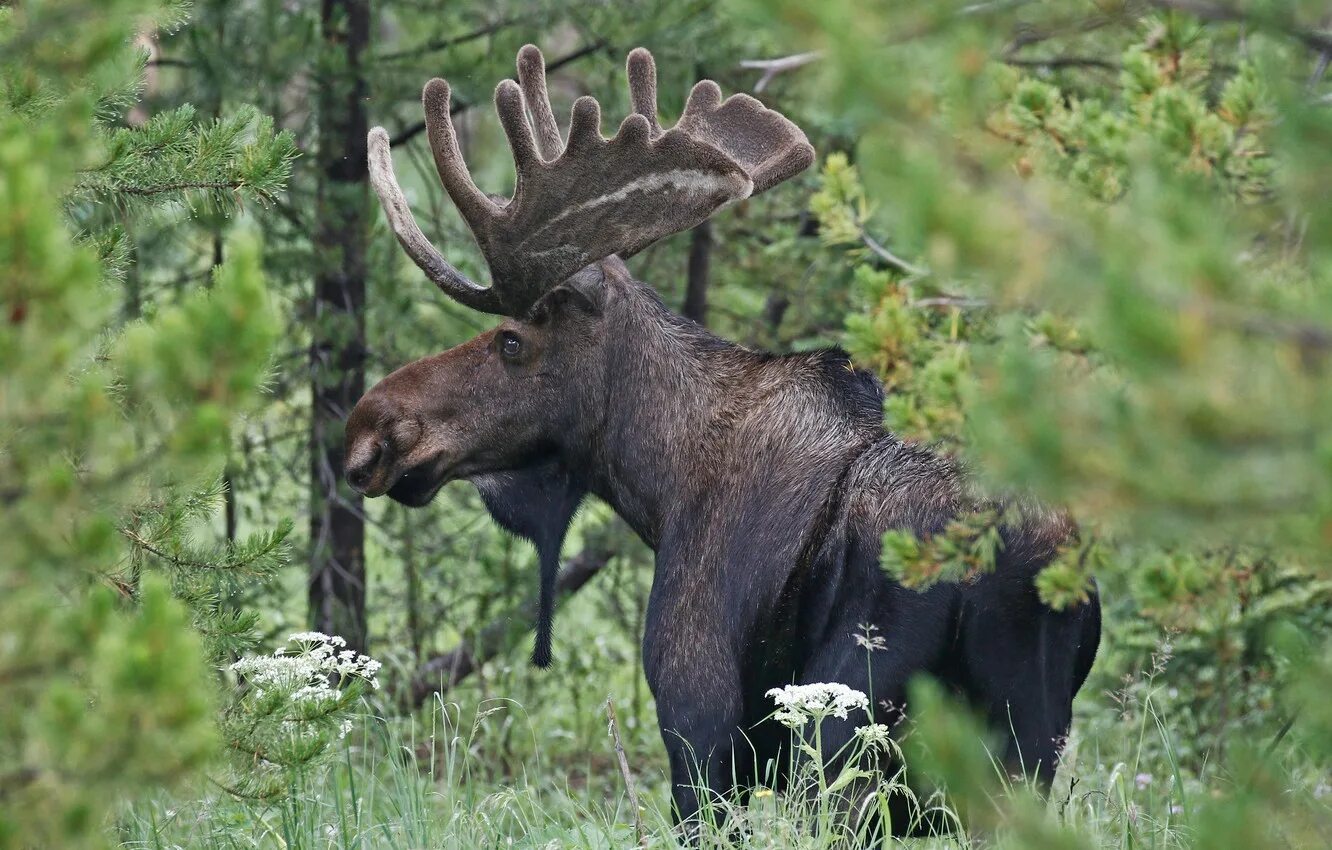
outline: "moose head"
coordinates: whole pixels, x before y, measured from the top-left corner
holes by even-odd
[[[666,336],[678,319],[632,278],[622,261],[658,240],[701,223],[724,206],[765,190],[808,168],[814,151],[796,125],[742,93],[723,100],[717,84],[706,80],[694,86],[678,124],[664,131],[657,120],[656,69],[651,54],[640,47],[629,54],[627,64],[632,110],[611,140],[602,137],[599,103],[583,96],[574,104],[566,141],[549,104],[542,53],[530,44],[517,54],[517,81],[503,80],[495,91],[495,106],[514,157],[517,181],[512,199],[496,200],[476,187],[464,162],[450,117],[450,87],[442,78],[429,81],[422,95],[429,141],[441,182],[478,242],[491,273],[489,288],[471,281],[446,260],[419,229],[394,174],[387,132],[374,128],[368,139],[370,178],[396,236],[408,255],[446,295],[469,308],[505,317],[499,326],[461,345],[402,367],[379,382],[358,402],[347,423],[345,470],[350,485],[367,496],[385,495],[411,507],[427,504],[447,481],[468,478],[477,485],[497,522],[536,543],[541,559],[541,609],[534,662],[544,667],[549,660],[550,613],[560,544],[588,482],[573,470],[605,441],[613,372],[628,359],[652,355],[631,345],[636,338]],[[622,403],[664,405],[675,400],[659,396]]]

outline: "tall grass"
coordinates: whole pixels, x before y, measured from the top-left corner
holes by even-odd
[[[242,800],[204,784],[189,794],[144,800],[126,809],[117,825],[122,846],[134,850],[277,848],[284,850],[470,850],[474,848],[626,848],[638,844],[623,782],[612,761],[610,740],[565,741],[548,754],[524,707],[508,700],[488,700],[470,709],[437,702],[413,720],[387,719],[366,714],[336,760],[315,773],[292,776],[288,795],[272,800]],[[1043,816],[1086,837],[1086,846],[1132,849],[1189,847],[1191,800],[1207,791],[1207,772],[1192,773],[1177,755],[1168,703],[1161,700],[1151,670],[1123,689],[1135,691],[1132,698],[1087,700]],[[707,798],[697,841],[701,847],[722,850],[740,847],[821,850],[864,844],[867,836],[829,810],[842,774],[823,771],[834,760],[811,738],[817,756],[797,765],[793,789],[778,794],[761,787],[744,800]],[[669,785],[659,764],[635,766],[648,847],[682,846],[669,814]],[[1002,822],[983,838],[961,834],[906,840],[914,847],[1010,846]],[[521,760],[499,768],[490,750],[502,736],[506,747],[526,746]],[[881,781],[876,793],[902,789],[900,776]],[[648,730],[640,729],[631,751],[651,746]],[[566,711],[568,706],[543,706],[543,711]],[[1022,793],[1008,785],[1002,793]],[[938,797],[927,804],[947,805]]]

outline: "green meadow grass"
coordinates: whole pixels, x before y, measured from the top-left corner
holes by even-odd
[[[278,848],[285,850],[469,850],[476,848],[624,848],[638,845],[635,822],[609,737],[544,741],[526,708],[508,700],[490,700],[469,710],[437,702],[412,721],[363,716],[359,729],[348,736],[338,759],[312,775],[293,775],[288,795],[275,800],[242,800],[204,783],[185,793],[142,801],[124,811],[118,825],[121,846],[135,850]],[[1099,696],[1085,699],[1054,790],[1041,805],[1051,826],[1065,826],[1083,836],[1079,846],[1110,848],[1166,848],[1191,846],[1190,819],[1198,798],[1209,794],[1209,773],[1190,773],[1180,764],[1170,716],[1158,706],[1149,682],[1134,711]],[[706,813],[698,844],[705,848],[797,848],[813,850],[848,846],[835,828],[820,834],[817,795],[758,790],[743,807],[733,800],[714,800]],[[669,816],[669,788],[662,763],[632,765],[646,845],[665,848],[683,846]],[[941,847],[1019,846],[1002,822],[990,832],[889,841],[888,846]],[[627,731],[626,749],[635,754],[649,753],[657,734],[648,724]],[[509,757],[494,758],[502,740]],[[568,706],[544,706],[545,711],[567,710]]]

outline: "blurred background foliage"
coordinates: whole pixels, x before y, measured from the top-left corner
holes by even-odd
[[[1332,427],[1332,209],[1325,196],[1332,179],[1332,18],[1313,0],[1054,0],[1044,2],[705,0],[443,3],[427,0],[23,0],[0,3],[0,284],[4,297],[0,410],[0,675],[9,708],[0,713],[0,847],[621,847],[635,840],[602,709],[612,693],[653,846],[671,846],[664,759],[638,654],[652,558],[603,504],[588,506],[571,535],[551,672],[527,666],[536,563],[528,547],[494,530],[470,484],[451,484],[426,511],[356,499],[335,474],[345,400],[399,364],[466,340],[491,322],[437,295],[402,255],[370,200],[356,153],[369,123],[390,130],[400,177],[422,224],[465,272],[482,278],[484,265],[434,177],[420,121],[419,88],[432,75],[453,83],[465,153],[482,188],[508,192],[513,168],[488,100],[524,42],[544,49],[557,115],[585,92],[600,98],[610,124],[627,111],[622,58],[640,43],[657,55],[664,116],[677,115],[694,79],[756,94],[804,126],[820,157],[810,174],[635,257],[633,272],[722,336],[776,351],[840,345],[885,382],[887,428],[961,457],[988,493],[1032,495],[1071,512],[1082,535],[1040,579],[1041,594],[1054,605],[1078,604],[1095,575],[1106,607],[1106,632],[1055,793],[1042,803],[994,771],[968,719],[922,685],[913,741],[916,769],[976,825],[971,838],[923,840],[1023,847],[1323,847],[1332,842]],[[354,682],[321,711],[252,693],[230,668],[242,654],[265,654],[309,626],[343,633],[384,664],[378,692]],[[998,514],[963,518],[944,539],[887,539],[884,566],[914,585],[986,568]],[[705,844],[820,848],[793,810],[759,795]]]

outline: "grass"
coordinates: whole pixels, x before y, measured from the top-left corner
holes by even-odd
[[[269,801],[235,799],[207,781],[128,806],[117,822],[117,839],[126,850],[269,850],[472,850],[476,848],[627,848],[636,846],[635,822],[607,728],[604,704],[607,689],[614,689],[623,743],[637,790],[648,847],[680,847],[671,819],[665,753],[655,725],[655,712],[631,663],[631,640],[608,640],[569,641],[562,667],[542,674],[519,662],[495,665],[447,704],[437,700],[410,718],[376,715],[372,704],[329,764],[293,779],[287,796]],[[983,826],[975,833],[892,842],[915,848],[1111,848],[1139,850],[1262,846],[1251,843],[1222,844],[1204,834],[1217,818],[1249,805],[1247,821],[1282,830],[1284,847],[1332,847],[1332,790],[1317,760],[1301,749],[1300,726],[1280,738],[1275,714],[1256,710],[1244,725],[1206,739],[1188,688],[1189,668],[1177,673],[1167,653],[1152,657],[1135,676],[1120,678],[1125,665],[1107,654],[1077,701],[1074,728],[1052,794],[1040,801],[984,763],[985,787],[963,800],[930,800],[939,805],[961,802]],[[699,839],[706,850],[749,848],[828,850],[841,846],[819,794],[773,793],[760,788],[743,807],[735,800],[712,800]],[[1278,782],[1269,798],[1256,800],[1215,755],[1227,738],[1232,749],[1248,738],[1260,751],[1270,748]],[[806,776],[807,781],[835,784],[837,776]],[[936,776],[926,764],[916,776]],[[523,694],[522,702],[493,695]],[[920,719],[923,731],[939,718]]]
[[[499,848],[624,848],[637,844],[622,778],[612,763],[610,742],[578,761],[569,747],[546,758],[529,718],[516,703],[491,701],[468,713],[453,705],[434,704],[420,723],[364,717],[360,731],[348,737],[338,758],[314,774],[293,777],[289,795],[274,801],[247,801],[201,787],[189,792],[142,801],[126,810],[119,827],[122,846],[136,850],[276,848],[287,850],[392,850]],[[1119,742],[1134,745],[1111,753],[1114,742],[1077,737],[1071,743],[1056,791],[1044,808],[1051,823],[1072,825],[1099,847],[1160,848],[1187,846],[1188,789],[1196,780],[1186,779],[1174,755],[1166,720],[1153,712],[1148,726],[1135,719]],[[841,845],[810,830],[820,816],[806,795],[758,792],[745,808],[730,800],[713,801],[700,841],[705,848],[828,848]],[[669,818],[668,784],[660,766],[635,771],[650,847],[679,846]],[[511,724],[530,735],[531,752],[515,769],[499,772],[487,754],[504,727]],[[908,841],[920,848],[973,846],[973,840],[965,836]],[[1143,747],[1147,734],[1159,735],[1158,747]]]

